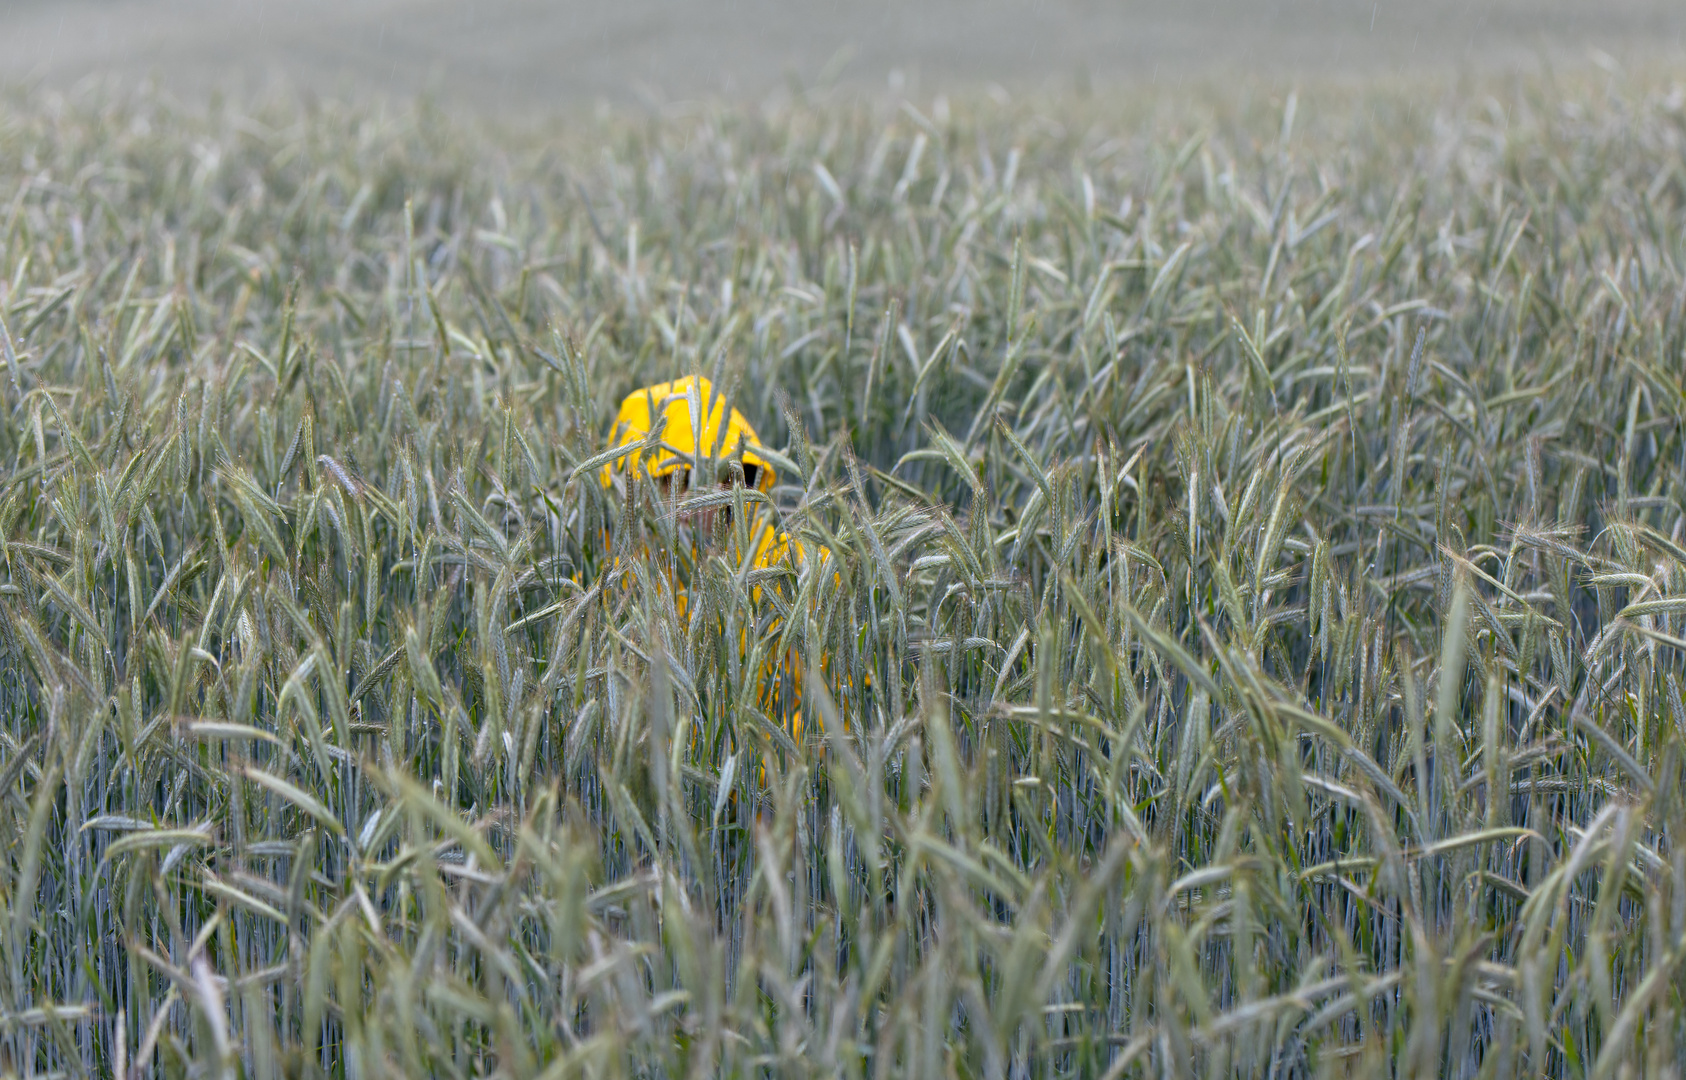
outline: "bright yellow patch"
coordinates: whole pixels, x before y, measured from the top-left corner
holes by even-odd
[[[620,447],[645,443],[659,417],[664,423],[658,447],[631,454],[601,471],[601,484],[611,486],[614,467],[633,469],[645,467],[651,476],[661,476],[689,466],[696,456],[736,460],[760,468],[756,486],[765,492],[773,486],[776,477],[769,463],[755,451],[762,444],[752,426],[735,408],[728,410],[723,397],[715,392],[710,381],[702,376],[690,376],[638,390],[624,398],[610,435],[610,445]]]

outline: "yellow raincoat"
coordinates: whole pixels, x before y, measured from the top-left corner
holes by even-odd
[[[687,476],[700,461],[740,462],[745,485],[769,493],[777,479],[771,463],[758,452],[762,445],[751,424],[734,408],[729,408],[704,376],[691,376],[637,390],[623,400],[610,435],[610,447],[642,447],[604,466],[599,477],[604,487],[612,487],[615,470],[646,470],[652,478]],[[803,727],[800,708],[801,665],[795,654],[763,664],[759,697],[762,708],[777,708],[792,737],[800,741]],[[767,569],[804,557],[803,544],[777,529],[771,519],[752,523],[753,568]],[[682,617],[687,613],[684,585],[675,583],[676,605]],[[661,428],[658,446],[646,446],[659,421]],[[759,598],[760,586],[752,589],[752,598]]]

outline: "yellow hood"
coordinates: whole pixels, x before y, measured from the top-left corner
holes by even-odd
[[[658,416],[666,419],[659,447],[631,454],[603,467],[600,479],[605,488],[612,484],[613,469],[645,467],[652,476],[666,475],[691,464],[686,455],[700,454],[721,459],[736,459],[740,451],[742,463],[758,467],[757,488],[770,490],[776,479],[769,462],[755,452],[761,445],[753,428],[735,408],[728,410],[723,397],[717,394],[707,377],[693,376],[640,389],[623,399],[610,436],[610,445],[617,448],[646,442]],[[693,428],[690,393],[695,387],[702,421],[700,433]]]

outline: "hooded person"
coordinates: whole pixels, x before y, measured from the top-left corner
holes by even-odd
[[[778,529],[766,498],[778,479],[765,447],[746,418],[727,404],[705,376],[692,376],[635,390],[623,400],[609,436],[609,449],[625,450],[603,466],[599,478],[605,488],[613,487],[617,474],[630,486],[641,472],[647,474],[657,493],[672,507],[676,523],[687,525],[693,544],[700,548],[719,536],[722,523],[730,528],[735,505],[747,509],[750,570],[799,569],[808,553],[801,543]],[[766,659],[761,666],[757,705],[799,741],[802,735],[800,660],[794,654]],[[675,606],[682,619],[689,615],[687,582],[673,577]],[[760,631],[775,638],[783,632],[781,622],[775,618]],[[751,651],[746,630],[738,644],[746,658]],[[759,601],[763,586],[750,587],[752,601]]]
[[[694,535],[707,536],[736,484],[765,495],[771,491],[778,478],[754,429],[736,408],[729,408],[705,376],[690,376],[636,390],[623,400],[611,431],[610,446],[627,452],[603,466],[599,477],[605,489],[612,486],[617,471],[631,476],[645,471],[661,494],[676,504],[682,499],[689,505],[678,513]],[[802,547],[777,530],[770,521],[756,521],[754,567],[766,569],[779,564],[787,555],[802,556]],[[713,471],[712,485],[702,474]]]

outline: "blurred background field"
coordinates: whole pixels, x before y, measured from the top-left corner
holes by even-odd
[[[148,77],[170,91],[198,96],[214,88],[246,92],[282,87],[327,96],[409,95],[426,90],[453,107],[524,113],[581,107],[600,100],[647,105],[702,99],[753,100],[818,87],[853,93],[1101,92],[1155,85],[1173,89],[1201,79],[1229,86],[1249,76],[1358,82],[1387,78],[1585,66],[1590,49],[1629,64],[1679,63],[1686,54],[1686,7],[1670,0],[1151,0],[926,0],[922,2],[791,0],[571,0],[8,0],[0,6],[0,77],[63,88],[89,77],[127,84]]]
[[[1429,63],[1345,7],[1252,9],[1233,20],[1101,11],[1079,33],[1074,9],[1050,4],[984,64],[956,16],[901,53],[854,27],[802,36],[769,7],[744,61],[680,17],[402,7],[403,62],[372,70],[386,7],[341,3],[295,35],[277,7],[131,3],[5,7],[20,33],[88,26],[0,100],[0,1074],[172,1076],[658,1076],[1667,1075],[1685,1062],[1686,863],[1672,844],[1686,817],[1686,432],[1686,98],[1672,8],[1371,10],[1439,35]],[[762,432],[780,484],[698,554],[642,479],[597,480],[609,418],[632,388],[694,372],[709,375]],[[1177,72],[1046,62],[1099,49],[1109,26],[1163,31]],[[570,66],[537,60],[565,15],[627,44]],[[760,514],[827,558],[766,570],[745,557]],[[808,669],[800,732],[762,679],[789,657]],[[1308,35],[1266,62],[1263,43],[1292,25]]]

